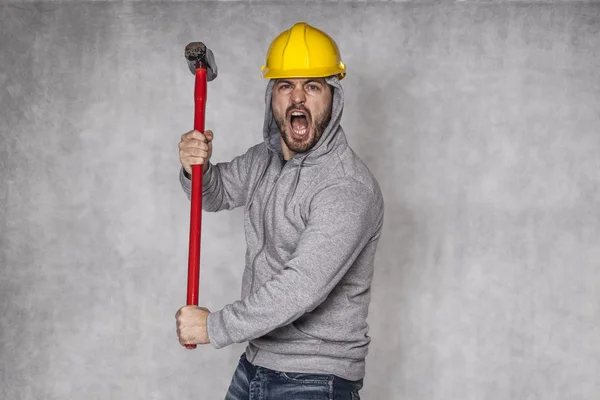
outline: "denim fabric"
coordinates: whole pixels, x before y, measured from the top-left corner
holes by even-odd
[[[225,399],[226,400],[281,400],[285,399],[314,400],[359,400],[359,391],[363,385],[363,380],[355,381],[349,381],[334,375],[322,374],[292,373],[272,370],[267,368],[256,366],[250,363],[243,354],[235,371]]]

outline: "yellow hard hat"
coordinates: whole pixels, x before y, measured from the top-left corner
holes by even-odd
[[[290,28],[284,31],[273,40],[268,50],[266,58],[266,65],[261,66],[263,77],[272,79],[281,78],[308,77],[322,77],[337,75],[340,80],[346,75],[346,68],[341,59],[340,53],[336,43],[330,36],[304,22],[297,22]]]

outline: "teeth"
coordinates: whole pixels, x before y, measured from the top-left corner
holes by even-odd
[[[308,129],[304,128],[306,129],[302,129],[296,130],[297,129],[292,129],[294,133],[298,135],[302,135],[306,134]]]
[[[295,112],[294,113],[293,111],[292,116],[304,116],[304,113],[297,111]]]

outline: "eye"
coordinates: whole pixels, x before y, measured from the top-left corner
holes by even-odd
[[[309,90],[314,91],[318,91],[319,89],[319,87],[315,85],[308,85]]]

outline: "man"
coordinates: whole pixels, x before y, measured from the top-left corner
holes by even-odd
[[[344,95],[340,82],[346,73],[336,44],[327,34],[304,23],[298,23],[276,37],[269,49],[262,76],[270,79],[266,90],[263,141],[229,162],[211,164],[213,132],[191,131],[183,135],[180,144],[181,184],[189,199],[191,164],[204,164],[203,187],[203,209],[212,212],[245,206],[244,220],[247,241],[246,264],[242,280],[242,299],[213,312],[198,306],[183,306],[176,315],[180,344],[211,344],[218,349],[234,343],[249,342],[232,379],[226,399],[310,399],[315,398],[358,399],[365,372],[365,359],[370,341],[367,322],[374,258],[383,223],[383,199],[378,183],[369,170],[349,146],[341,125]]]

